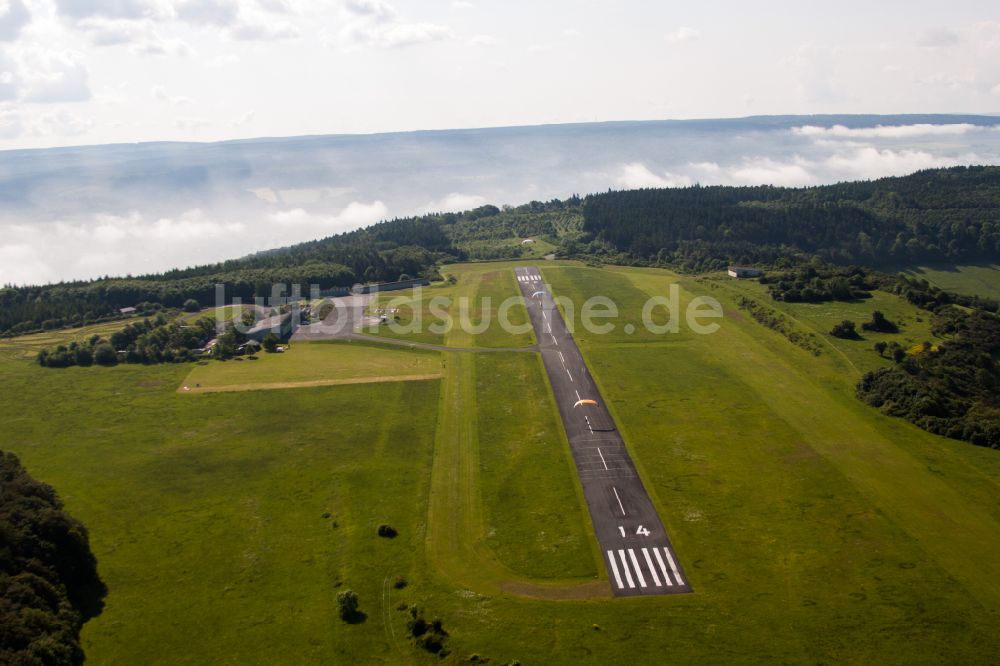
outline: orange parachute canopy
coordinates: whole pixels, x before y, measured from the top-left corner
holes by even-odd
[[[587,404],[596,406],[598,404],[595,400],[589,399],[581,399],[574,404],[574,408],[578,406]]]

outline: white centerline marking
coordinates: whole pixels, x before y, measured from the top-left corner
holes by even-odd
[[[605,470],[609,469],[607,464],[603,456],[599,447],[598,446],[597,451],[598,453]]]
[[[651,574],[654,582],[657,587],[662,586],[661,582],[658,576],[654,567],[647,548],[642,548],[642,552]]]
[[[612,571],[615,581],[619,590],[624,588],[614,556],[614,552],[611,550],[607,551],[608,558]]]
[[[625,551],[619,548],[618,552],[621,562],[623,566],[625,577],[629,588],[635,588],[635,585],[631,576],[629,569],[628,564],[625,557]]]
[[[686,585],[679,573],[673,558],[668,548],[664,547],[663,549],[671,570],[679,585]]]
[[[672,586],[673,584],[667,572],[663,561],[659,553],[658,549],[654,548],[653,553],[659,565],[660,569],[663,574],[664,579],[667,586]]]
[[[642,574],[640,566],[633,549],[629,549],[628,553],[632,562],[634,566],[637,577],[641,587],[643,588],[647,587],[643,574]]]
[[[575,381],[574,380],[573,377],[568,368],[566,368],[566,371],[568,375],[571,382]]]
[[[578,391],[576,391],[576,396],[579,402],[580,398],[581,399],[580,395]]]
[[[613,491],[618,502],[618,503],[624,517],[626,513],[623,506],[619,496],[617,492],[617,490],[613,485]]]
[[[559,356],[562,363],[565,364],[565,359],[562,352],[560,351],[561,352],[557,352]]]
[[[558,346],[558,342],[554,336],[550,332],[550,337],[551,337],[555,345]]]

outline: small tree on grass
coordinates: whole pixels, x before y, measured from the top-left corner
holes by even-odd
[[[875,343],[874,348],[877,353],[881,356],[883,356],[888,346],[885,341],[880,341]]]
[[[396,529],[389,525],[385,524],[380,524],[377,529],[377,532],[380,537],[389,538],[393,538],[398,535]]]
[[[350,622],[358,616],[359,599],[356,593],[348,589],[337,594],[336,600],[340,617],[346,622]]]
[[[897,325],[886,318],[882,312],[878,311],[873,311],[871,321],[862,323],[862,329],[868,331],[873,331],[887,333],[897,333],[899,329]]]
[[[266,352],[275,353],[280,342],[280,338],[271,331],[264,336],[262,343],[263,348]]]

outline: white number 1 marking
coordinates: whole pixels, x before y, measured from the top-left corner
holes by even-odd
[[[619,529],[623,538],[627,536],[626,535],[625,529],[623,526],[619,526]]]

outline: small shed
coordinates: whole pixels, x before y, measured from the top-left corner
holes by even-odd
[[[137,313],[137,308],[133,307],[126,307],[119,310],[120,314],[125,315],[131,315]]]
[[[763,271],[753,267],[729,266],[727,271],[729,276],[735,278],[746,278],[759,277],[763,275]]]

